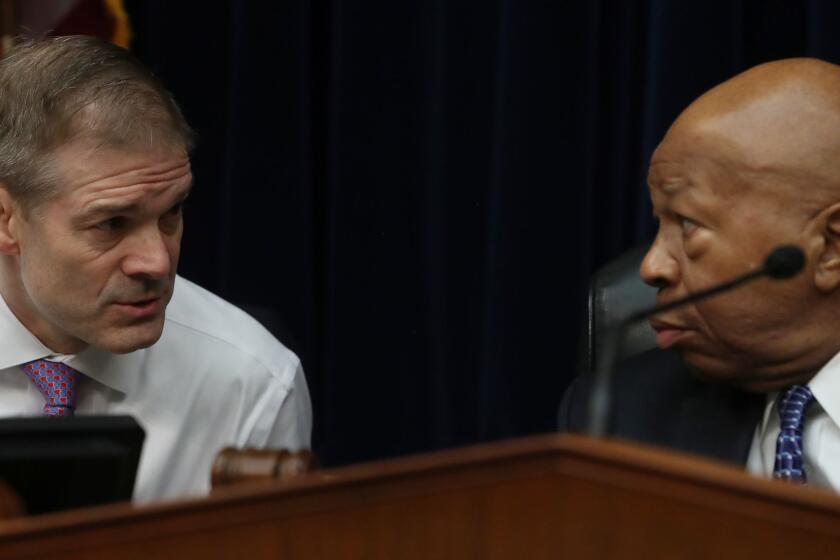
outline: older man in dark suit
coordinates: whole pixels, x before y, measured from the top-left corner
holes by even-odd
[[[740,289],[652,318],[658,346],[669,351],[642,357],[621,369],[616,378],[615,430],[619,435],[680,448],[742,463],[753,473],[840,489],[840,337],[835,326],[840,318],[840,67],[814,59],[790,59],[757,66],[705,93],[678,117],[652,157],[649,174],[650,193],[660,230],[641,266],[642,279],[659,290],[658,303],[683,297],[756,267],[776,245],[794,243],[804,250],[807,262],[801,275],[782,283],[763,279]],[[590,380],[581,378],[567,391],[561,411],[561,429],[582,429]]]

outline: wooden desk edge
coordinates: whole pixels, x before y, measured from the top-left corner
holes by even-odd
[[[611,440],[595,440],[581,435],[565,434],[546,434],[349,466],[319,471],[288,481],[250,484],[221,489],[206,497],[145,505],[115,504],[0,522],[0,540],[57,531],[72,526],[78,529],[90,526],[111,526],[142,519],[159,518],[190,512],[209,511],[251,501],[273,501],[283,497],[320,491],[326,488],[362,486],[372,482],[463,469],[472,465],[502,463],[517,458],[571,460],[581,460],[610,465],[620,464],[634,470],[731,491],[769,502],[784,503],[822,512],[840,514],[840,497],[828,492],[804,488],[797,488],[749,476],[738,468],[692,456],[627,442]]]

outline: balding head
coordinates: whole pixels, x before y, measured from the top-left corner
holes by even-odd
[[[780,186],[793,187],[792,196],[812,207],[840,197],[840,66],[815,59],[799,58],[771,62],[757,66],[710,90],[695,101],[675,121],[653,158],[653,163],[675,143],[677,148],[685,147],[683,143],[700,141],[712,144],[718,157],[732,169],[759,180],[745,182],[746,186]]]
[[[809,263],[800,277],[783,283],[763,280],[737,291],[653,321],[661,345],[678,348],[688,364],[702,374],[727,380],[761,391],[808,379],[840,349],[840,341],[833,330],[840,307],[840,67],[815,59],[790,59],[763,64],[743,73],[705,93],[679,116],[652,157],[649,176],[654,212],[660,221],[659,233],[641,268],[644,280],[660,289],[659,301],[667,301],[692,293],[756,267],[777,244],[794,243],[804,248]]]
[[[795,58],[770,62],[756,66],[711,89],[702,95],[685,110],[675,123],[690,118],[711,117],[729,114],[752,107],[757,100],[770,99],[781,93],[792,94],[804,104],[820,109],[840,110],[840,99],[836,98],[840,90],[840,66],[816,59],[808,58]]]

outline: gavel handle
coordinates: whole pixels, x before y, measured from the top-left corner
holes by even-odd
[[[265,449],[239,449],[228,447],[219,452],[214,461],[211,474],[211,484],[214,489],[225,486],[247,482],[275,480],[285,480],[305,474],[312,471],[316,463],[314,454],[309,450],[303,450],[294,452],[284,449],[279,450]]]

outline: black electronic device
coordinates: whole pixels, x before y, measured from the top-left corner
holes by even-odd
[[[0,419],[0,476],[21,498],[27,514],[31,515],[131,499],[139,460],[145,433],[135,419],[129,416],[77,416],[66,418],[36,417],[20,417]]]

